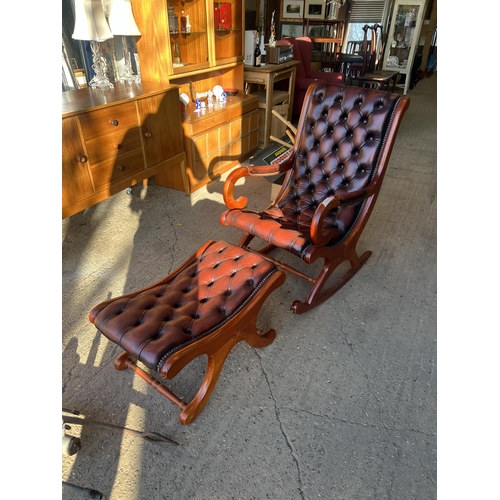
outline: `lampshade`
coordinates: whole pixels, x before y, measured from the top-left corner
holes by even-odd
[[[130,0],[111,0],[109,6],[109,24],[113,35],[121,35],[125,36],[136,35],[141,35],[134,18],[132,10],[132,5]]]
[[[75,26],[72,38],[79,40],[93,40],[101,42],[113,37],[104,14],[101,0],[75,0]]]

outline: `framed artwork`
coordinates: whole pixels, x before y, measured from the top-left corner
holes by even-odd
[[[282,7],[282,19],[303,19],[303,8],[304,4],[303,0],[283,0]]]
[[[292,37],[296,38],[302,36],[302,31],[303,27],[302,23],[281,23],[280,26],[281,29],[280,38],[287,37]]]
[[[316,25],[314,26],[309,26],[309,29],[308,36],[312,38],[317,37],[323,37],[328,36],[327,30],[327,26],[323,25]]]
[[[325,19],[325,12],[326,4],[325,0],[305,0],[305,8],[304,17],[310,19]]]

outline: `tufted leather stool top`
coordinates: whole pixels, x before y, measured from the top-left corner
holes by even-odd
[[[204,246],[183,265],[173,277],[171,275],[148,288],[103,302],[92,309],[88,317],[101,333],[151,369],[161,372],[162,366],[168,357],[178,350],[212,333],[240,312],[246,304],[277,269],[275,265],[258,255],[222,241],[216,241]]]

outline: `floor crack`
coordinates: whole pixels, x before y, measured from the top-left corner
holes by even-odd
[[[302,475],[299,462],[297,457],[294,451],[291,441],[287,435],[282,422],[279,408],[276,400],[273,393],[271,385],[269,381],[267,373],[264,367],[262,362],[262,358],[259,352],[255,349],[254,349],[258,357],[262,370],[265,379],[269,389],[270,394],[274,404],[276,418],[279,424],[280,430],[285,440],[286,444],[289,449],[297,470],[298,482],[298,490],[300,495],[303,500],[307,500],[306,499],[303,489]]]
[[[283,409],[296,413],[302,412],[310,415],[316,417],[333,420],[350,425],[352,425],[369,428],[373,428],[378,430],[382,427],[374,424],[359,422],[337,417],[331,415],[319,414],[306,409],[298,409],[290,407],[283,407]],[[387,425],[383,425],[383,429],[390,432],[412,432],[423,435],[429,437],[435,437],[438,435],[434,433],[425,432],[421,430],[412,428],[406,428],[388,427]]]
[[[348,336],[343,327],[342,321],[340,321],[340,329],[344,337],[345,342],[349,348],[351,352],[353,361],[356,366],[363,374],[366,380],[367,386],[369,391],[378,403],[381,404],[380,400],[371,387],[370,378],[362,366],[358,362],[356,358],[353,346],[353,343],[348,340]],[[379,414],[379,420],[381,424],[385,429],[390,430],[380,417]]]

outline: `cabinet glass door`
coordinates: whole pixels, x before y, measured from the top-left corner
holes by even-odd
[[[214,28],[215,56],[217,65],[239,61],[243,61],[243,2],[240,0],[229,0],[225,2],[212,2],[213,6],[212,8],[214,15]]]
[[[192,0],[188,1],[180,0],[168,0],[168,26],[170,38],[170,43],[172,66],[172,74],[176,75],[203,69],[208,68],[210,64],[208,47],[209,43],[207,29],[207,17],[206,12],[207,4],[205,0]]]
[[[383,68],[385,70],[397,69],[402,74],[406,75],[405,82],[403,86],[405,95],[407,91],[416,48],[418,45],[424,7],[424,0],[415,0],[411,2],[399,0],[395,2],[385,53]]]

